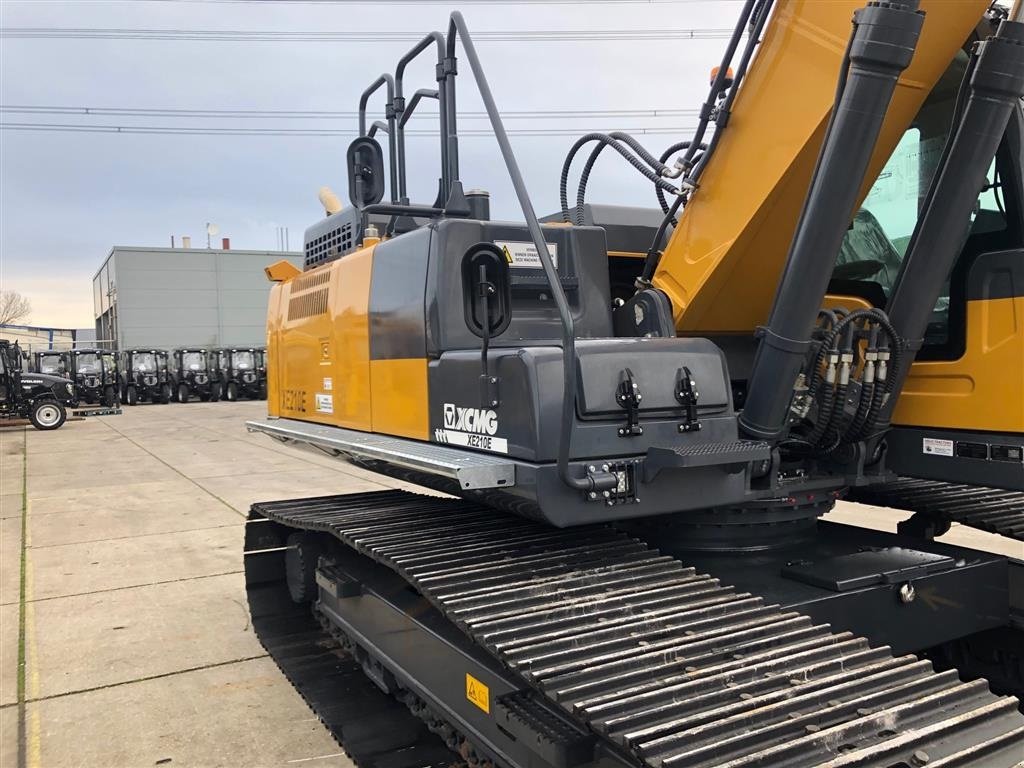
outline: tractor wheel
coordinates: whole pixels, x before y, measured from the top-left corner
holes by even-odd
[[[190,391],[189,386],[185,383],[178,384],[177,393],[177,402],[182,403],[187,403],[190,397]]]
[[[117,398],[115,389],[112,385],[108,385],[103,389],[102,402],[105,407],[111,408],[117,406]]]
[[[54,400],[44,400],[36,403],[32,408],[29,418],[34,427],[40,430],[47,431],[56,429],[63,425],[66,419],[66,410],[62,404]]]
[[[228,382],[226,389],[226,393],[225,399],[230,402],[234,402],[238,400],[238,385],[234,382]]]
[[[134,406],[138,404],[139,400],[136,387],[130,385],[126,387],[124,399],[125,403],[129,406]]]
[[[222,395],[222,389],[219,382],[211,385],[209,398],[211,402],[216,402],[220,400]]]
[[[266,382],[260,382],[258,390],[258,399],[263,400],[267,400],[267,386]]]
[[[154,397],[153,400],[162,404],[166,404],[170,403],[172,396],[172,390],[170,384],[165,383],[160,386],[159,397]]]

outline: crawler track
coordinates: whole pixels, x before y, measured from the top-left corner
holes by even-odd
[[[456,625],[524,681],[580,723],[634,756],[638,764],[661,768],[695,768],[755,766],[986,766],[1016,766],[1024,752],[1024,723],[1014,698],[994,696],[984,681],[961,682],[954,671],[935,674],[930,664],[913,656],[896,657],[849,632],[835,633],[802,615],[765,604],[760,597],[743,594],[611,527],[554,529],[471,503],[392,491],[258,504],[252,507],[251,519],[267,518],[293,528],[322,531],[400,574]]]
[[[1024,492],[909,478],[900,478],[894,482],[879,486],[871,486],[856,490],[851,496],[852,500],[879,506],[885,506],[920,513],[1024,541]]]
[[[309,706],[352,760],[362,768],[453,768],[462,762],[453,752],[400,702],[382,692],[364,674],[361,666],[324,630],[307,605],[296,606],[291,600],[282,578],[280,582],[263,582],[248,589],[249,607],[254,629],[262,644]]]

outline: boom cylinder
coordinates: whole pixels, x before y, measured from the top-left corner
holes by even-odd
[[[797,226],[767,326],[759,329],[760,341],[749,381],[747,400],[739,421],[742,429],[750,436],[766,439],[780,438],[786,431],[793,385],[805,360],[813,327],[861,186],[899,76],[910,63],[924,21],[916,0],[870,4],[854,13],[854,28],[848,47],[848,69],[841,72],[836,101],[804,206]]]
[[[1017,100],[1024,95],[1024,23],[1003,20],[995,36],[977,44],[975,61],[969,82],[970,94],[958,124],[951,127],[951,137],[935,174],[888,305],[889,320],[908,346],[895,377],[893,392],[898,394],[906,378],[915,353],[920,347],[935,303],[969,232],[972,212]],[[887,425],[897,398],[892,396],[882,411],[882,423]]]

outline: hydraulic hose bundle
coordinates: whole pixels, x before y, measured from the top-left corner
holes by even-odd
[[[609,134],[597,133],[589,133],[577,140],[569,151],[563,164],[560,180],[560,199],[562,218],[565,223],[571,223],[568,201],[568,181],[572,163],[576,155],[585,144],[598,141],[598,146],[591,152],[580,178],[577,197],[576,224],[583,225],[583,209],[586,187],[590,174],[597,159],[604,148],[610,146],[626,159],[638,172],[654,184],[662,201],[661,192],[666,191],[676,195],[680,194],[680,190],[665,179],[678,177],[682,171],[666,166],[664,159],[660,160],[651,155],[633,136],[623,132],[613,132]],[[667,204],[663,209],[667,211]]]
[[[872,436],[878,427],[883,408],[891,397],[897,380],[894,373],[900,366],[905,345],[883,311],[878,309],[859,310],[848,313],[841,309],[820,311],[815,334],[815,344],[797,386],[798,392],[791,407],[791,415],[798,423],[785,447],[799,446],[804,452],[827,455],[841,447]]]
[[[562,218],[565,223],[572,223],[568,201],[568,180],[572,163],[579,150],[587,143],[598,142],[586,162],[580,177],[576,203],[575,224],[584,225],[584,207],[587,183],[596,161],[606,147],[612,147],[639,172],[654,184],[659,205],[665,216],[647,255],[640,283],[646,284],[653,273],[660,255],[661,242],[669,226],[675,224],[678,212],[684,205],[713,151],[723,128],[727,124],[733,101],[753,55],[768,17],[773,0],[746,0],[721,62],[715,71],[707,98],[701,107],[699,123],[692,140],[674,143],[656,158],[633,137],[624,132],[590,133],[580,138],[569,151],[563,164],[560,182],[560,198]],[[734,77],[730,68],[745,30],[749,30],[749,36]],[[718,128],[708,143],[703,140],[712,121]],[[678,152],[684,153],[670,166],[666,164],[670,156]],[[665,180],[683,178],[677,187]],[[676,197],[671,204],[665,198],[666,191]]]

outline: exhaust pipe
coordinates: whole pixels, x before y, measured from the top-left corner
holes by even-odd
[[[969,233],[972,212],[1017,100],[1024,96],[1024,22],[1003,20],[995,36],[977,44],[962,86],[959,102],[963,103],[964,90],[969,93],[959,121],[955,120],[925,201],[888,305],[889,318],[897,333],[906,341],[907,349],[895,374],[893,393],[897,395],[905,382],[915,354],[920,348],[935,303]],[[880,426],[888,427],[897,397],[889,398],[881,413]],[[1013,13],[1020,17],[1019,4]]]
[[[751,437],[770,440],[783,436],[788,427],[788,413],[795,382],[807,355],[811,333],[859,192],[898,78],[911,61],[923,23],[923,13],[918,11],[918,0],[905,0],[901,2],[871,3],[854,13],[854,27],[840,74],[834,107],[767,326],[757,329],[760,340],[749,381],[746,404],[739,418],[740,428]]]

